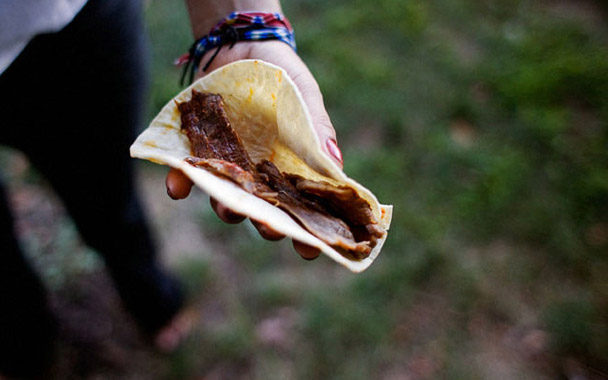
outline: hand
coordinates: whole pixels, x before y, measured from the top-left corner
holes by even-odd
[[[228,63],[242,59],[260,59],[276,65],[286,70],[302,94],[304,101],[310,112],[314,128],[322,144],[322,148],[341,168],[343,164],[341,153],[337,145],[335,131],[325,109],[321,92],[315,79],[303,62],[291,47],[280,41],[266,41],[262,42],[238,42],[231,50],[225,45],[205,73],[201,72],[197,73],[197,78],[202,76]],[[189,195],[193,183],[178,170],[172,168],[166,178],[167,192],[172,199],[183,199]],[[220,219],[227,223],[239,223],[246,218],[234,212],[212,199],[210,204]],[[251,221],[262,237],[268,240],[279,240],[285,237],[261,222]],[[294,247],[303,258],[311,260],[317,257],[320,253],[318,249],[293,241]],[[201,59],[201,67],[205,64],[210,57],[211,51]]]

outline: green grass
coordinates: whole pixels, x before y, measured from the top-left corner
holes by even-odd
[[[572,358],[599,371],[608,371],[605,354],[608,319],[600,312],[608,299],[605,286],[606,254],[608,247],[608,36],[599,2],[597,12],[569,12],[550,2],[436,0],[328,1],[283,1],[284,8],[295,27],[299,52],[318,80],[344,152],[346,172],[374,191],[382,202],[395,204],[394,220],[386,246],[376,263],[362,275],[345,274],[331,263],[309,264],[294,261],[289,245],[258,241],[245,227],[211,227],[209,233],[222,241],[237,260],[248,285],[238,285],[234,295],[240,308],[228,328],[210,332],[202,354],[211,358],[190,363],[190,373],[199,373],[217,361],[248,370],[253,378],[271,378],[273,369],[300,378],[336,379],[379,378],[391,373],[416,374],[416,360],[430,364],[426,378],[484,378],[484,367],[472,358],[480,347],[475,333],[537,328],[551,335],[545,350],[562,359]],[[190,45],[186,13],[168,1],[150,2],[148,16],[154,53],[151,115],[178,91],[179,72],[169,63]],[[288,307],[300,314],[292,339],[299,348],[285,355],[259,347],[251,327],[273,310]],[[560,373],[559,359],[538,367],[521,356],[520,378]],[[438,321],[429,325],[415,318],[416,305],[430,303],[430,317]],[[314,271],[331,274],[321,281]],[[214,271],[203,264],[204,273]]]

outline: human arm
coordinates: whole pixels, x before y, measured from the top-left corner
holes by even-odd
[[[297,86],[310,112],[314,127],[324,151],[341,166],[343,165],[341,153],[337,146],[335,131],[325,108],[321,91],[314,77],[305,64],[293,49],[282,41],[269,41],[239,42],[230,49],[226,47],[222,49],[206,71],[197,73],[197,78],[233,61],[250,58],[263,60],[281,67],[286,70]],[[197,39],[202,37],[222,19],[232,12],[236,11],[283,12],[279,0],[185,0],[190,18],[193,37]],[[211,53],[208,53],[200,62],[207,62]]]
[[[200,71],[195,75],[198,78],[228,63],[242,59],[260,59],[276,65],[286,70],[297,86],[311,114],[313,125],[321,143],[323,150],[342,167],[342,158],[336,142],[335,132],[325,108],[321,92],[316,81],[304,63],[290,46],[282,41],[273,40],[271,41],[240,41],[232,47],[226,46],[221,49],[205,72]],[[281,12],[279,0],[186,0],[191,22],[193,34],[197,39],[207,34],[214,25],[233,11]],[[178,199],[187,197],[193,184],[177,170],[172,170],[167,177],[167,191],[172,198]],[[233,223],[243,221],[243,217],[235,214],[224,206],[212,200],[213,208],[220,218],[227,223]],[[262,236],[271,240],[276,240],[283,237],[260,223],[253,222]],[[305,258],[313,258],[318,256],[318,251],[294,242],[297,251]],[[211,53],[207,53],[200,61],[205,63],[209,60]]]

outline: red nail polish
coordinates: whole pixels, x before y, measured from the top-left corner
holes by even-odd
[[[326,145],[329,152],[340,164],[343,164],[343,160],[341,151],[340,150],[337,145],[337,141],[335,139],[331,138],[326,141]]]

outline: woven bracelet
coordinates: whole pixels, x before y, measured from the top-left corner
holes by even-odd
[[[209,50],[216,49],[214,53],[201,70],[206,71],[224,45],[229,44],[231,49],[238,41],[251,41],[278,40],[286,43],[296,50],[293,28],[287,19],[279,13],[247,12],[233,12],[210,30],[209,34],[195,41],[187,53],[176,59],[176,65],[185,65],[181,80],[182,87],[187,73],[189,73],[189,84],[193,81],[194,76],[198,69],[202,58]]]

